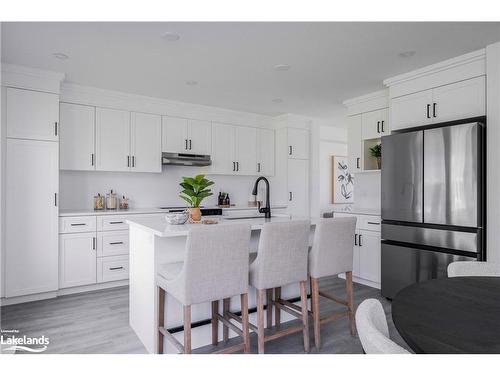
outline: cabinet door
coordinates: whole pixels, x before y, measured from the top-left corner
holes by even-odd
[[[5,243],[5,297],[11,297],[58,290],[58,215],[57,200],[59,167],[58,169],[58,152],[59,146],[57,142],[38,141],[14,139],[6,139],[5,206]]]
[[[273,176],[275,172],[275,134],[274,130],[270,129],[257,129],[257,167],[256,173],[259,175],[269,176]]]
[[[205,155],[209,155],[211,152],[211,121],[193,120],[188,120],[188,152],[194,154]]]
[[[131,113],[131,171],[138,172],[161,172],[161,116],[157,115],[140,113]]]
[[[394,130],[430,124],[432,121],[432,90],[427,90],[425,91],[419,92],[395,98],[391,100],[391,128]]]
[[[164,116],[162,118],[162,152],[182,153],[186,153],[188,149],[188,120],[184,118],[180,118]]]
[[[362,170],[361,139],[362,115],[348,116],[348,159],[350,170],[355,173]]]
[[[95,233],[64,234],[60,235],[60,242],[59,246],[60,250],[59,267],[60,278],[59,283],[59,288],[65,288],[92,284],[96,283],[96,251],[97,243]]]
[[[288,210],[289,214],[297,216],[304,216],[309,217],[309,173],[308,160],[290,159],[288,163]]]
[[[38,140],[58,141],[59,104],[59,96],[55,94],[14,88],[6,88],[6,109],[7,137]]]
[[[60,103],[60,169],[67,170],[95,170],[95,107],[65,103]]]
[[[385,135],[390,135],[391,131],[391,129],[389,119],[389,112],[388,108],[387,108],[380,110],[380,114],[379,112],[381,124],[380,125],[380,132],[382,136]]]
[[[468,118],[482,116],[486,114],[486,97],[485,76],[475,78],[440,87],[433,90],[433,109],[432,114],[434,122],[442,122]]]
[[[384,113],[383,115],[383,110],[375,110],[377,111],[366,112],[361,115],[362,119],[362,139],[364,140],[371,139],[380,138],[382,134],[382,126],[386,127],[385,126],[386,121],[382,124]]]
[[[287,129],[288,147],[288,152],[289,158],[298,159],[309,159],[309,131],[305,129],[289,128]]]
[[[212,124],[212,172],[220,174],[236,174],[235,151],[235,127],[230,125],[220,124]]]
[[[96,170],[109,171],[130,171],[130,113],[126,111],[101,108],[96,108]]]
[[[381,254],[380,233],[361,230],[358,237],[359,253],[359,277],[373,282],[380,283],[381,279]]]
[[[239,127],[235,127],[235,133],[236,141],[235,139],[236,167],[236,173],[242,175],[256,175],[257,155],[257,129],[249,127]]]

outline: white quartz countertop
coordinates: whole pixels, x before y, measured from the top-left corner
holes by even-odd
[[[98,211],[91,209],[59,209],[59,217],[74,216],[89,216],[112,215],[124,215],[145,214],[166,213],[167,210],[156,207],[152,207],[148,208],[133,208],[126,210],[106,210]],[[223,212],[244,211],[257,211],[257,207],[252,207],[240,205],[237,205],[226,208],[222,208]],[[271,209],[285,209],[288,207],[285,205],[271,205]],[[209,209],[216,208],[220,208],[215,206],[202,207]]]
[[[130,226],[130,228],[136,227],[160,237],[173,237],[186,236],[191,228],[200,226],[209,227],[229,226],[241,223],[245,223],[250,224],[252,230],[260,230],[266,222],[286,222],[307,219],[311,221],[311,225],[314,225],[322,219],[318,218],[294,217],[286,215],[280,215],[278,216],[274,216],[269,219],[261,218],[238,219],[234,220],[226,219],[220,216],[206,217],[206,218],[218,220],[218,224],[203,224],[199,223],[191,224],[187,223],[182,225],[168,225],[164,217],[154,218],[142,218],[140,217],[128,219],[127,222]]]
[[[335,207],[331,210],[335,213],[346,213],[351,214],[368,215],[378,216],[382,215],[380,209],[369,208],[359,207],[350,205],[347,205],[343,206]]]

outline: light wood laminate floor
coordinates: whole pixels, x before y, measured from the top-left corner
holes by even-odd
[[[96,354],[115,353],[146,353],[145,349],[129,325],[128,320],[128,286],[111,289],[60,297],[56,299],[39,301],[5,307],[1,307],[1,329],[18,329],[20,335],[35,336],[45,335],[51,340],[46,353],[92,353]],[[322,347],[320,353],[363,353],[359,338],[350,336],[347,318],[346,318],[322,326]],[[408,348],[397,332],[391,320],[390,303],[380,295],[378,290],[359,284],[354,284],[354,293],[356,306],[366,298],[377,298],[382,302],[388,319],[390,333],[393,340],[404,347]],[[298,354],[303,353],[302,334],[298,333],[281,339],[266,343],[266,353],[275,353]],[[345,296],[344,280],[336,278],[329,278],[320,281],[320,289],[341,296]],[[320,306],[322,313],[328,313],[343,308],[321,297]],[[251,334],[252,352],[256,353],[256,336]],[[210,346],[194,351],[207,354],[214,349]],[[311,326],[311,353],[318,353],[314,346],[314,340]]]

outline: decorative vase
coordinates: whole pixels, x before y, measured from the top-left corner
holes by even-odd
[[[199,222],[201,219],[201,211],[199,207],[193,207],[188,209],[191,221],[195,222]]]
[[[378,157],[376,158],[377,162],[377,168],[380,169],[381,169],[381,157]]]

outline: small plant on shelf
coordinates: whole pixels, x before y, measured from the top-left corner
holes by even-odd
[[[180,198],[184,199],[190,206],[189,210],[192,221],[201,221],[201,214],[200,205],[203,200],[213,194],[209,188],[209,187],[215,183],[205,178],[205,175],[198,175],[194,177],[182,177],[183,181],[179,184],[183,189],[180,194]]]
[[[377,165],[378,169],[381,169],[381,153],[382,151],[381,144],[379,143],[369,149],[372,157],[376,158],[377,162]]]

